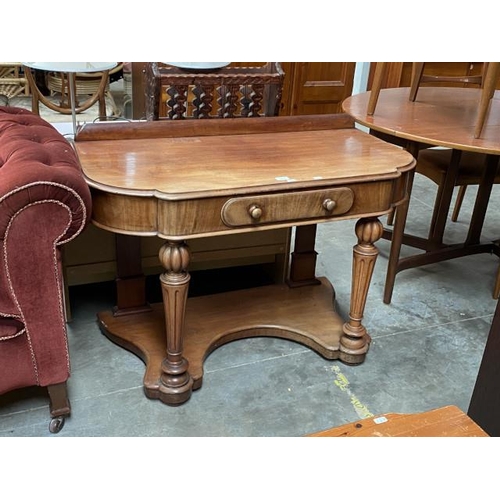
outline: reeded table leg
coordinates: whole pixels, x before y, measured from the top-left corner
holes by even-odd
[[[183,336],[185,311],[190,278],[187,268],[190,260],[189,247],[183,242],[167,241],[160,249],[159,258],[166,271],[160,276],[166,325],[166,339],[167,349],[166,358],[162,361],[159,391],[159,397],[162,402],[171,405],[178,405],[183,403],[191,397],[193,381],[188,371],[188,362],[183,356]]]
[[[363,315],[370,283],[376,259],[379,252],[374,243],[381,238],[383,231],[383,226],[377,217],[360,219],[354,228],[358,239],[358,244],[353,247],[353,264],[351,298],[349,320],[343,325],[343,334],[340,340],[340,359],[346,363],[357,364],[363,362],[369,347],[370,338],[362,324]]]

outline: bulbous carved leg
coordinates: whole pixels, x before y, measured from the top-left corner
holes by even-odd
[[[159,258],[166,271],[160,276],[165,314],[167,352],[161,368],[162,372],[159,387],[160,400],[169,405],[179,405],[188,400],[191,396],[193,381],[188,371],[188,362],[183,356],[183,334],[185,310],[189,285],[190,276],[187,270],[190,258],[188,246],[182,242],[167,241],[160,249]]]
[[[351,299],[349,319],[343,326],[343,334],[340,340],[340,359],[346,363],[357,364],[363,362],[369,347],[370,338],[362,324],[363,315],[370,283],[378,251],[374,243],[381,238],[383,231],[383,225],[376,217],[359,219],[355,227],[358,243],[353,249],[353,265]]]

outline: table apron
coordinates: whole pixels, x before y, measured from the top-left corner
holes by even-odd
[[[304,190],[236,196],[227,196],[180,200],[165,200],[152,196],[148,197],[118,194],[92,188],[93,206],[93,221],[95,225],[112,232],[144,236],[158,236],[165,239],[177,240],[210,236],[225,233],[237,233],[248,232],[339,220],[383,215],[388,213],[407,196],[407,171],[397,178],[384,180],[349,184],[342,186],[323,187],[315,190]],[[251,209],[256,207],[262,210],[262,216],[254,220],[250,214]],[[329,211],[325,208],[330,200],[334,200],[334,208]]]

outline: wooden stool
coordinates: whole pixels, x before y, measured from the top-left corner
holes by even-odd
[[[490,436],[470,418],[456,406],[446,406],[431,411],[415,414],[399,414],[389,413],[336,427],[309,435],[308,437],[488,437]]]

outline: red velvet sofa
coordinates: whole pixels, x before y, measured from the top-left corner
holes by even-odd
[[[28,110],[0,105],[0,395],[18,388],[34,386],[48,387],[50,400],[51,432],[58,432],[64,423],[64,418],[70,414],[70,406],[65,383],[70,375],[70,359],[67,341],[64,308],[61,257],[61,246],[76,237],[89,222],[91,211],[90,192],[81,172],[78,159],[71,144],[49,123]]]

